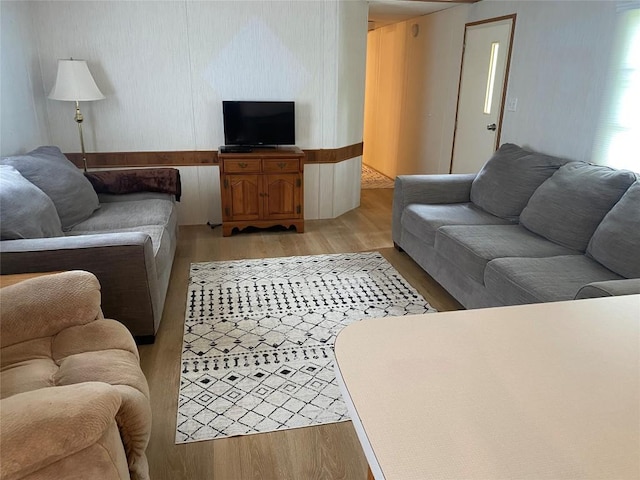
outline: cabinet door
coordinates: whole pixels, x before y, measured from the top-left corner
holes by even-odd
[[[223,218],[228,221],[251,220],[260,218],[261,211],[260,194],[260,175],[245,174],[247,175],[225,175],[224,185],[225,201],[223,212]]]
[[[302,218],[302,207],[301,196],[302,185],[301,176],[299,173],[291,174],[268,174],[264,175],[264,219],[283,219]]]

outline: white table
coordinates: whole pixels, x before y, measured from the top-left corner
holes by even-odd
[[[640,479],[640,295],[366,320],[348,326],[339,334],[335,345],[337,377],[374,477],[378,480],[475,479]]]

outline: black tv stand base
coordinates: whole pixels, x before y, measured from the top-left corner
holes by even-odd
[[[224,145],[219,148],[221,153],[250,153],[256,150],[275,150],[279,147],[275,145]]]
[[[221,153],[250,153],[253,151],[253,147],[249,146],[228,146],[224,145],[226,146],[221,146],[219,150],[220,150]]]

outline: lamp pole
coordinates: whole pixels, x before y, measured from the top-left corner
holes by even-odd
[[[87,172],[87,162],[84,143],[83,137],[82,124],[83,120],[83,116],[79,108],[79,101],[75,101],[76,106],[76,110],[74,118],[78,125],[80,140],[82,156],[84,172]]]

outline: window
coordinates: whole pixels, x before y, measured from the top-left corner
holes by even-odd
[[[640,149],[640,2],[620,2],[623,4],[620,14],[620,34],[617,46],[619,54],[611,82],[608,104],[605,108],[600,127],[594,146],[594,161],[599,164],[608,165],[615,168],[622,168],[640,172],[640,157],[638,153]]]
[[[496,70],[498,57],[499,46],[499,42],[493,42],[491,46],[491,50],[488,74],[487,86],[486,90],[484,106],[484,114],[491,114],[491,107],[493,99],[493,95],[495,83]]]

